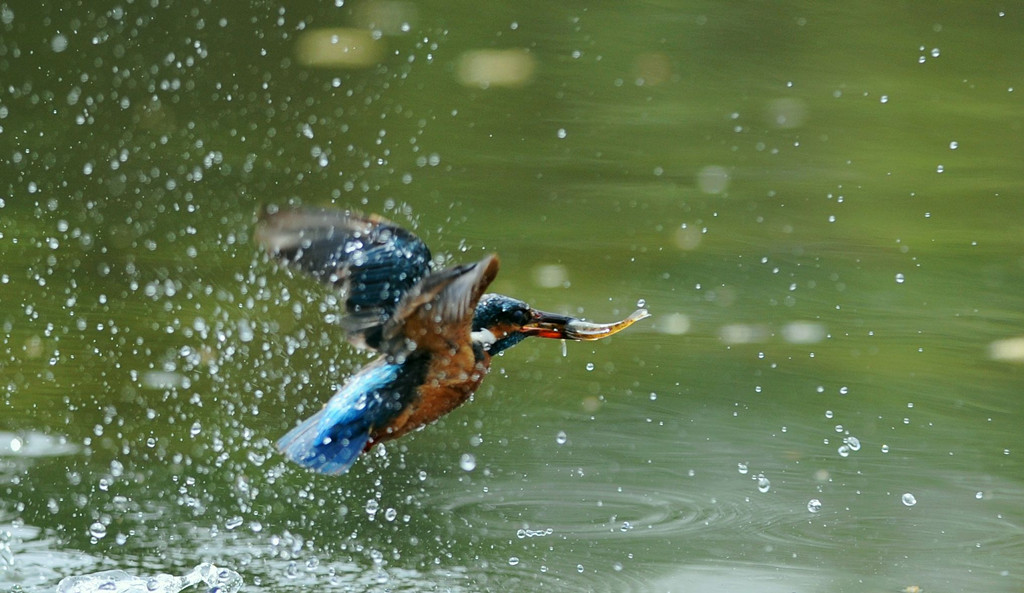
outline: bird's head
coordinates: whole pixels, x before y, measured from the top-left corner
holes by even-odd
[[[592,341],[613,335],[649,315],[645,309],[639,310],[620,322],[609,324],[594,324],[569,316],[536,310],[523,301],[499,294],[484,294],[477,304],[472,324],[473,341],[479,344],[492,356],[515,345],[524,339],[531,336],[547,338]]]

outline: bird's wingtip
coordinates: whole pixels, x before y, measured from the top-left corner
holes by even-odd
[[[321,410],[295,427],[277,442],[277,448],[284,456],[293,462],[321,473],[332,475],[339,475],[347,472],[362,452],[369,439],[369,433],[350,438],[332,439],[321,430],[320,423],[325,411]]]

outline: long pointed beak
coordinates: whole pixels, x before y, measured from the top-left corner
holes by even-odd
[[[639,309],[621,321],[607,324],[598,324],[585,321],[568,316],[533,310],[534,318],[522,327],[521,331],[529,336],[584,341],[593,341],[608,337],[621,331],[642,319],[649,317],[650,313],[645,309]]]

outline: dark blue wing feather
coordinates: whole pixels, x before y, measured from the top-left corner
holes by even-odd
[[[353,212],[324,209],[288,209],[262,213],[255,237],[272,256],[342,290],[345,304],[344,326],[354,343],[379,350],[381,346],[381,327],[392,315],[404,295],[430,272],[431,255],[429,249],[416,235],[378,216],[364,216]]]

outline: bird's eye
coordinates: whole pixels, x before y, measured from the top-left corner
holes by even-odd
[[[516,325],[521,326],[526,324],[530,321],[531,317],[528,311],[521,309],[516,309],[512,314],[513,321]]]

